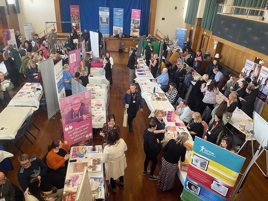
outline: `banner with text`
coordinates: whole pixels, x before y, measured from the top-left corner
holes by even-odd
[[[76,73],[81,61],[80,50],[81,49],[75,49],[77,50],[69,51],[68,57],[69,55],[69,65],[71,74],[74,75],[75,71]]]
[[[263,66],[262,65],[259,75],[258,80],[261,85],[265,84],[265,82],[268,77],[268,68]]]
[[[120,35],[123,34],[123,23],[124,9],[122,8],[114,8],[113,11],[113,35],[118,35],[116,34]]]
[[[108,7],[99,7],[99,30],[102,34],[104,36],[109,36],[110,32],[109,31],[110,12]]]
[[[130,31],[130,35],[133,36],[139,37],[140,28],[140,24],[141,10],[137,9],[132,9],[131,16],[131,22]]]
[[[80,93],[64,98],[63,97],[60,101],[60,108],[62,119],[62,123],[64,135],[64,139],[70,144],[74,144],[91,139],[93,135],[92,134],[92,125],[91,102],[91,94],[89,90],[85,92]]]
[[[245,160],[246,159],[238,155],[209,142],[197,137],[196,136],[194,144],[192,160],[188,168],[187,175],[184,185],[184,188],[181,197],[183,201],[224,201],[228,200],[231,196],[234,189],[235,184]]]
[[[70,5],[70,14],[71,18],[72,30],[76,30],[77,32],[81,32],[80,16],[80,6],[78,5]]]

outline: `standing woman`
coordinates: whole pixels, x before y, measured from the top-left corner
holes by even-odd
[[[127,120],[129,128],[129,132],[132,132],[133,130],[133,128],[132,123],[139,109],[143,109],[141,107],[141,101],[142,99],[139,91],[138,90],[136,85],[135,84],[131,84],[129,89],[124,95],[124,101],[125,107],[127,110],[128,118]]]
[[[67,64],[64,65],[63,78],[63,85],[65,89],[65,92],[66,96],[71,96],[72,94],[72,89],[71,84],[72,76],[69,70],[69,65]]]
[[[130,56],[129,57],[127,66],[129,70],[129,84],[130,84],[134,83],[135,75],[136,59],[137,59],[136,56],[136,49],[133,49],[133,50]]]
[[[112,68],[114,64],[114,60],[113,59],[110,55],[110,52],[106,52],[105,57],[106,55],[107,59],[108,57],[111,65],[111,69]]]
[[[114,114],[109,114],[107,118],[107,123],[104,124],[102,129],[100,133],[100,134],[104,139],[105,144],[107,141],[108,135],[111,131],[115,131],[119,133],[120,133],[120,129],[118,125],[117,126],[115,122],[115,118]]]
[[[161,145],[159,140],[156,137],[154,133],[154,132],[157,128],[157,124],[154,119],[150,119],[149,124],[149,128],[144,131],[144,147],[145,157],[144,166],[144,170],[143,174],[146,175],[148,175],[147,169],[148,169],[149,162],[151,162],[151,169],[149,173],[149,179],[152,180],[156,180],[159,178],[153,174],[156,168],[157,164],[157,157],[161,149]]]
[[[3,54],[4,63],[6,67],[8,74],[8,76],[13,84],[14,84],[15,87],[19,86],[19,72],[17,68],[16,69],[16,64],[14,60],[10,56],[8,51],[5,51]]]
[[[185,132],[180,133],[182,134],[178,134],[178,136],[176,140],[175,139],[171,139],[164,148],[164,155],[162,158],[162,165],[159,174],[159,178],[157,184],[159,188],[163,191],[167,191],[173,189],[174,185],[176,174],[178,170],[178,162],[180,161],[184,162],[185,158],[186,150],[186,146],[185,148],[184,144],[188,139],[188,134]]]
[[[157,76],[159,62],[158,61],[158,55],[156,54],[155,53],[150,61],[150,66],[151,72],[154,78],[156,78],[156,74]]]
[[[187,126],[187,128],[193,139],[194,141],[195,137],[196,136],[197,136],[201,138],[202,138],[204,131],[204,127],[202,123],[202,118],[200,113],[198,112],[194,112],[192,115],[192,120]]]
[[[37,65],[33,60],[29,60],[27,67],[25,70],[25,75],[28,83],[29,82],[39,82],[39,74],[38,70]]]
[[[112,78],[112,70],[110,60],[108,57],[105,57],[104,60],[104,66],[106,80],[107,79],[110,83],[111,86],[113,81]]]
[[[214,116],[214,121],[210,125],[207,133],[204,138],[205,139],[210,142],[216,144],[218,144],[219,139],[220,135],[220,134],[224,129],[224,123],[223,123],[221,114],[220,114],[216,112]]]
[[[124,185],[124,173],[127,166],[126,158],[125,153],[127,150],[127,146],[125,142],[122,138],[119,138],[119,133],[117,130],[113,130],[108,133],[107,140],[107,144],[104,148],[103,153],[103,161],[105,165],[105,171],[106,179],[110,179],[110,184],[113,192],[115,192],[116,188],[116,181],[119,177],[119,181],[118,184],[122,186]]]
[[[215,81],[211,80],[210,79],[207,83],[202,85],[201,88],[201,92],[205,93],[204,94],[204,98],[202,100],[203,104],[204,102],[204,106],[203,111],[207,105],[212,111],[214,107],[214,106],[216,103],[216,97],[219,92],[219,91],[216,85]]]
[[[12,96],[11,91],[14,87],[12,82],[10,80],[6,80],[5,77],[4,73],[0,71],[0,102],[2,105],[2,106],[6,107],[10,101]]]

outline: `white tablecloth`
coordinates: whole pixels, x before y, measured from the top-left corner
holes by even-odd
[[[17,133],[20,128],[24,122],[33,112],[34,111],[32,107],[17,107],[7,106],[0,114],[0,139],[3,140],[15,139]]]
[[[92,127],[95,128],[102,128],[104,124],[106,121],[108,105],[108,101],[109,95],[108,97],[109,89],[109,82],[104,78],[104,80],[101,78],[93,77],[95,78],[90,77],[89,79],[90,81],[88,85],[87,84],[87,89],[91,91],[91,100],[92,120]],[[105,79],[107,82],[104,81]],[[93,81],[94,79],[94,83]]]
[[[82,179],[84,168],[88,168],[88,174],[91,187],[91,191],[94,199],[105,199],[105,183],[103,170],[102,155],[102,148],[99,144],[96,148],[96,151],[92,151],[92,146],[76,146],[71,148],[70,157],[67,170],[64,188],[63,199],[61,200],[65,201],[74,200],[69,198],[69,196],[75,197]],[[80,192],[83,193],[89,193],[87,192]],[[95,166],[94,168],[93,170],[93,166]]]
[[[43,90],[41,84],[39,83],[25,83],[24,85],[16,94],[12,99],[9,104],[9,106],[12,106],[33,107],[37,109],[38,109],[40,104],[40,100],[43,94]]]

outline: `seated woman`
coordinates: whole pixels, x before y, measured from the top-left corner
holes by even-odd
[[[115,116],[113,114],[109,114],[107,118],[107,123],[104,124],[102,129],[100,133],[100,134],[104,139],[104,143],[108,142],[107,141],[108,134],[109,132],[114,130],[118,132],[119,133],[120,133],[120,129],[118,125],[116,125],[115,120]]]
[[[25,201],[62,201],[63,189],[55,189],[51,188],[45,189],[40,189],[40,181],[38,178],[34,178],[30,180],[29,185],[24,194]]]
[[[39,82],[39,74],[38,69],[36,64],[33,60],[29,60],[27,67],[25,71],[25,75],[27,80],[27,82]]]
[[[218,144],[219,139],[220,135],[220,134],[224,129],[224,125],[222,120],[222,116],[218,113],[216,111],[216,114],[214,116],[214,120],[212,124],[210,125],[207,133],[204,138],[212,143],[217,144]]]
[[[11,99],[11,91],[14,87],[13,83],[9,80],[7,80],[6,81],[5,76],[3,72],[0,72],[0,100],[3,107],[6,107],[10,101]]]
[[[164,111],[160,110],[156,110],[154,113],[155,117],[153,118],[155,121],[157,126],[156,130],[153,131],[155,135],[156,138],[160,141],[162,141],[164,139],[165,129],[165,124],[163,120],[163,117],[166,115]]]
[[[58,188],[63,188],[66,174],[68,161],[69,157],[69,153],[70,147],[67,143],[68,142],[62,142],[60,139],[53,141],[49,148],[49,152],[46,156],[46,163],[49,169],[48,170],[48,175],[51,179],[51,183],[57,187]]]
[[[175,104],[178,93],[178,90],[176,88],[176,84],[174,83],[169,83],[169,88],[167,92],[165,93],[168,99],[171,104]]]
[[[202,138],[204,131],[204,127],[202,123],[202,118],[200,113],[198,112],[194,112],[192,115],[192,120],[187,126],[187,128],[191,135],[194,141],[195,137],[196,136],[197,136],[201,138]]]
[[[191,109],[189,108],[188,103],[186,100],[182,100],[176,108],[176,114],[180,116],[178,117],[186,124],[187,124],[191,121],[192,117],[192,113],[193,113]]]

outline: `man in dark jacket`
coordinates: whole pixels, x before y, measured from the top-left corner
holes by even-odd
[[[31,158],[30,157],[28,154],[21,154],[18,159],[21,166],[18,173],[18,180],[20,185],[24,192],[26,189],[31,179],[36,178],[40,179],[41,181],[40,189],[41,188],[52,187],[49,181],[49,178],[46,177],[47,170],[47,166],[45,165],[41,159],[35,157]]]
[[[147,175],[147,169],[150,161],[152,162],[151,167],[151,169],[149,175],[149,179],[152,180],[157,180],[158,178],[158,177],[154,175],[154,173],[157,163],[157,156],[159,153],[161,149],[161,145],[159,140],[155,137],[154,131],[156,130],[157,126],[157,125],[154,119],[150,119],[149,126],[149,128],[144,131],[144,150],[145,154],[144,169],[144,175]]]
[[[136,59],[137,59],[136,56],[136,49],[134,49],[129,57],[128,63],[127,66],[129,69],[129,84],[135,83],[134,82],[135,77],[135,73]]]

